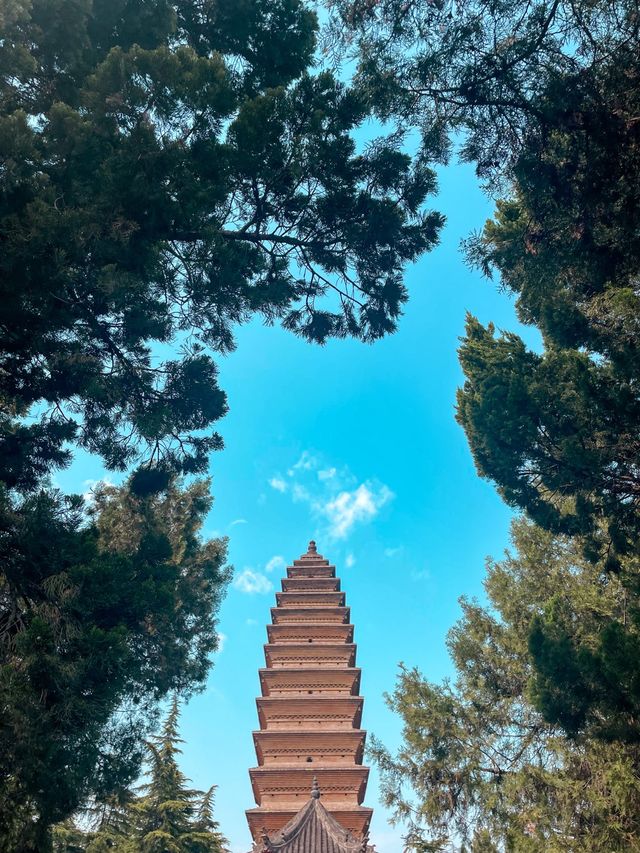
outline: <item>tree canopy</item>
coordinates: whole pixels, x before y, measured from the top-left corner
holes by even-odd
[[[189,788],[188,781],[179,767],[180,739],[178,731],[179,706],[175,697],[160,733],[152,736],[146,743],[146,781],[138,793],[129,789],[119,802],[101,812],[93,829],[79,829],[79,821],[70,820],[54,829],[54,853],[184,853],[226,853],[226,842],[213,815],[215,785],[205,793]]]
[[[375,742],[373,752],[382,774],[384,800],[407,827],[409,848],[419,851],[464,851],[478,853],[567,853],[613,853],[638,849],[640,842],[640,789],[638,771],[640,756],[637,744],[607,743],[584,734],[568,738],[560,726],[549,724],[533,702],[541,683],[530,653],[531,622],[561,611],[573,634],[585,647],[598,645],[601,622],[612,619],[623,626],[627,609],[635,605],[617,579],[603,580],[602,567],[585,560],[577,540],[555,536],[522,518],[512,526],[513,549],[502,561],[489,561],[485,584],[488,606],[462,599],[463,616],[449,632],[448,644],[455,668],[454,683],[433,684],[414,669],[402,669],[389,703],[403,721],[403,740],[396,755]],[[580,701],[569,692],[566,702]]]
[[[224,540],[201,541],[199,530],[210,503],[206,483],[195,483],[184,491],[175,486],[156,498],[136,498],[125,488],[105,487],[97,493],[88,523],[81,500],[43,491],[17,504],[3,496],[1,549],[3,570],[0,580],[0,705],[2,712],[0,737],[0,846],[4,850],[47,851],[49,825],[67,817],[89,798],[101,800],[124,788],[138,774],[144,736],[153,722],[159,699],[176,690],[186,696],[203,683],[217,640],[215,616],[229,576],[224,566],[226,547]]]
[[[497,337],[471,317],[460,353],[467,382],[459,395],[458,417],[466,431],[480,473],[496,481],[507,502],[525,508],[540,524],[589,537],[593,551],[608,547],[612,566],[618,553],[638,550],[640,482],[638,476],[640,405],[636,387],[640,368],[637,339],[639,309],[637,281],[640,253],[638,238],[640,138],[637,121],[639,64],[628,55],[616,67],[604,68],[581,91],[580,80],[568,80],[570,94],[548,93],[556,111],[553,133],[531,134],[515,168],[516,183],[513,197],[498,203],[497,215],[469,245],[470,255],[489,274],[498,271],[502,285],[517,296],[517,310],[523,322],[537,326],[543,334],[544,352],[529,351],[519,337],[510,333]],[[603,543],[600,532],[603,521],[608,531]]]
[[[555,88],[570,100],[573,90],[565,82],[605,65],[614,65],[619,50],[637,51],[640,31],[636,3],[616,0],[590,2],[481,0],[422,2],[418,0],[328,0],[335,17],[329,46],[336,42],[353,57],[357,65],[356,81],[380,115],[421,131],[423,151],[430,156],[447,160],[453,146],[459,145],[462,158],[475,164],[480,175],[491,183],[508,176],[532,129],[553,128],[553,121],[538,98],[541,92]]]
[[[443,218],[421,209],[436,180],[422,160],[412,161],[392,140],[381,139],[358,151],[352,133],[371,111],[365,100],[327,71],[311,72],[318,23],[302,0],[214,0],[208,3],[126,0],[19,0],[5,7],[0,55],[0,136],[4,153],[0,173],[0,329],[0,394],[3,401],[0,478],[11,487],[32,488],[40,476],[70,460],[70,441],[102,456],[108,468],[121,469],[140,463],[157,469],[160,484],[173,471],[192,473],[206,469],[208,454],[222,443],[209,427],[227,411],[212,355],[233,349],[233,328],[256,314],[314,342],[347,335],[370,341],[394,330],[407,294],[402,279],[403,265],[434,245]]]

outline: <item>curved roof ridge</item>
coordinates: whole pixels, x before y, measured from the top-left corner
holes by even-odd
[[[316,850],[327,850],[327,853],[362,853],[363,841],[356,838],[331,815],[317,797],[312,797],[282,829],[270,836],[264,838],[263,850],[275,853],[311,853]],[[321,845],[320,840],[323,836],[325,843]],[[326,844],[326,840],[332,843],[330,847]]]

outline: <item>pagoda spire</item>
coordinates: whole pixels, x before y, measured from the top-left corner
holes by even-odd
[[[363,764],[365,733],[360,726],[364,699],[359,695],[360,677],[349,610],[334,566],[318,552],[315,540],[310,540],[305,553],[288,567],[267,627],[266,666],[260,670],[261,695],[257,700],[259,729],[253,733],[258,765],[249,771],[257,807],[246,811],[256,850],[286,850],[316,853],[302,838],[331,837],[332,851],[368,851],[368,832],[372,811],[363,805],[369,770]]]

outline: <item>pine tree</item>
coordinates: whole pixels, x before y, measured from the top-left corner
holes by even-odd
[[[188,841],[189,853],[224,853],[226,840],[220,831],[219,822],[214,819],[214,807],[216,786],[211,786],[201,797]]]
[[[606,66],[627,65],[622,54],[637,55],[640,42],[640,25],[634,0],[479,0],[424,2],[420,0],[327,0],[335,18],[327,48],[335,47],[338,62],[348,56],[357,68],[356,81],[384,120],[393,119],[399,127],[419,130],[423,156],[446,161],[454,150],[475,166],[479,175],[503,190],[531,130],[553,133],[553,122],[539,96],[547,87],[570,101],[592,72]]]
[[[404,265],[435,244],[443,217],[422,211],[423,200],[435,187],[435,177],[425,164],[402,153],[393,139],[381,140],[358,153],[353,133],[369,114],[368,104],[327,70],[312,71],[318,21],[304,0],[78,0],[18,0],[4,5],[0,51],[0,143],[4,153],[0,180],[0,380],[0,479],[12,487],[30,488],[46,473],[68,462],[75,445],[101,455],[108,467],[122,470],[138,463],[188,474],[206,470],[209,454],[223,443],[209,428],[228,410],[213,356],[233,350],[235,328],[257,315],[314,342],[345,335],[371,341],[393,331],[408,295],[402,279]]]
[[[136,853],[212,853],[222,853],[224,841],[212,813],[214,788],[204,794],[188,787],[188,780],[179,768],[178,757],[181,752],[179,745],[182,741],[178,733],[179,705],[175,697],[160,734],[148,741],[148,770],[149,780],[143,788],[143,794],[133,807],[136,825],[134,849]]]
[[[174,482],[165,494],[141,499],[125,488],[107,487],[98,491],[88,518],[80,501],[42,493],[15,507],[0,493],[0,517],[5,534],[0,539],[3,573],[0,577],[1,626],[0,639],[0,850],[47,851],[50,825],[67,818],[86,802],[106,803],[138,777],[145,742],[162,698],[175,692],[186,696],[204,682],[217,641],[216,614],[230,575],[225,566],[225,540],[203,541],[199,533],[210,504],[207,483],[197,482],[184,489]]]
[[[580,733],[569,738],[558,725],[549,725],[534,703],[538,677],[529,647],[532,621],[559,613],[566,631],[586,647],[597,646],[601,621],[611,620],[637,636],[637,628],[628,625],[627,611],[638,606],[639,596],[630,599],[618,578],[603,582],[602,567],[586,561],[576,540],[555,536],[521,518],[512,527],[513,550],[500,561],[489,561],[486,584],[488,605],[462,599],[462,616],[448,634],[448,645],[455,669],[455,678],[440,684],[431,682],[414,669],[402,669],[389,703],[403,722],[403,740],[396,755],[374,740],[373,752],[381,771],[383,798],[408,829],[409,850],[490,853],[628,853],[640,849],[640,746],[606,741]],[[566,702],[579,702],[580,695],[569,695]]]
[[[145,773],[147,780],[136,794],[129,788],[122,792],[119,798],[85,811],[80,819],[70,819],[56,826],[53,833],[54,853],[226,853],[226,841],[213,814],[216,785],[203,792],[189,788],[187,779],[179,766],[180,744],[184,742],[179,736],[179,700],[174,696],[169,711],[159,734],[151,737],[146,744],[146,760]],[[93,829],[80,829],[80,823],[93,825]]]

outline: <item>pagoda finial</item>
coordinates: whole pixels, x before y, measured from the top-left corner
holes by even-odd
[[[309,542],[308,549],[308,553],[311,554],[316,554],[317,552],[317,548],[316,543],[313,539]]]
[[[318,782],[317,776],[314,776],[312,785],[311,796],[314,799],[320,799],[321,794]]]

